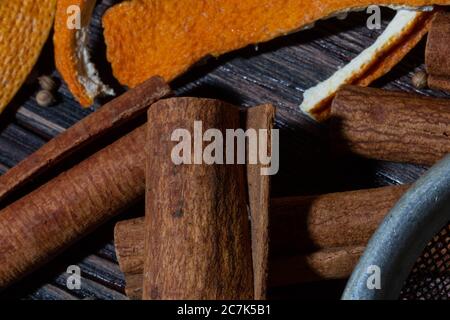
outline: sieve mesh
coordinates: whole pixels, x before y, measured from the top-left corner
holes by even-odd
[[[400,299],[405,300],[450,300],[450,221],[449,224],[445,227],[430,241],[420,257],[417,261],[403,287],[401,292]]]

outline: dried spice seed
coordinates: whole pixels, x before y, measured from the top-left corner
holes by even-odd
[[[427,87],[428,83],[428,77],[427,73],[423,71],[418,71],[420,72],[416,72],[412,77],[412,79],[411,81],[415,88],[419,89],[423,89]]]
[[[39,77],[38,80],[39,84],[43,90],[47,90],[47,91],[51,92],[55,90],[57,85],[56,84],[52,77],[44,75],[44,76]]]
[[[55,101],[55,100],[51,92],[47,90],[41,90],[37,93],[36,97],[36,101],[39,106],[43,107],[47,107],[52,105]]]

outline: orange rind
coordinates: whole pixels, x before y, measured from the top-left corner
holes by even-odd
[[[349,11],[367,7],[374,4],[387,6],[421,8],[436,4],[449,4],[450,0],[380,0],[376,1],[360,0],[325,0],[321,1],[299,0],[214,0],[133,0],[123,2],[109,9],[103,17],[104,33],[107,46],[107,57],[112,66],[114,76],[123,84],[134,87],[153,75],[160,75],[167,81],[173,80],[202,58],[209,55],[216,56],[253,44],[263,42],[313,25],[315,21]]]
[[[95,66],[91,61],[88,45],[88,33],[89,25],[95,4],[96,0],[58,0],[55,22],[54,42],[55,58],[56,67],[60,73],[73,95],[83,107],[88,107],[92,105],[96,97],[104,95],[114,95],[114,91],[102,82]],[[79,15],[78,26],[76,18],[77,13]]]
[[[331,77],[312,88],[305,91],[304,96],[304,100],[300,106],[301,110],[313,118],[319,121],[329,119],[331,102],[339,88],[347,84],[351,84],[363,86],[367,86],[372,82],[390,71],[394,66],[398,64],[411,49],[415,47],[425,34],[428,32],[434,12],[426,12],[410,11],[400,10],[382,34],[373,45],[365,50],[348,64],[334,73]]]
[[[0,2],[0,113],[4,110],[16,94],[29,75],[33,68],[49,35],[55,14],[56,0],[5,0]]]

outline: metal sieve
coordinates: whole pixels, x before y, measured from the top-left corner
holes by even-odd
[[[450,154],[435,166],[423,177],[417,181],[390,212],[372,238],[346,286],[342,299],[347,300],[424,299],[450,299],[450,228],[449,224],[450,216]]]

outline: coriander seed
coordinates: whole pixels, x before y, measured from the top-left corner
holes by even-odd
[[[426,72],[422,71],[419,71],[415,73],[412,78],[412,83],[416,89],[423,89],[427,87],[428,85],[428,76]]]
[[[36,97],[36,101],[39,106],[43,107],[47,107],[53,104],[55,100],[51,92],[47,90],[41,90],[37,93]]]
[[[42,89],[45,90],[52,92],[55,88],[56,90],[56,83],[53,79],[52,77],[45,75],[38,78],[38,81]]]

